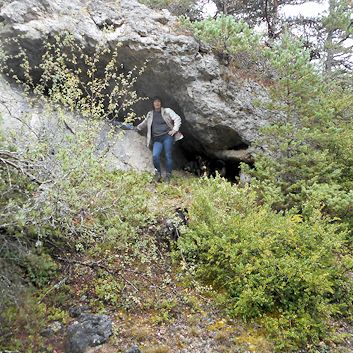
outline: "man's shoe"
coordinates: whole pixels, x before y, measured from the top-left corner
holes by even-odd
[[[161,173],[160,174],[157,170],[157,172],[155,172],[154,179],[156,182],[161,182],[162,178]]]
[[[170,183],[171,177],[171,173],[167,173],[164,180],[166,183]]]

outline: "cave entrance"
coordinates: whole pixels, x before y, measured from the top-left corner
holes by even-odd
[[[215,177],[217,171],[223,177],[232,182],[236,182],[240,172],[240,161],[246,161],[246,152],[249,146],[241,140],[237,132],[226,127],[214,129],[213,133],[221,131],[224,136],[228,132],[228,140],[227,150],[220,150],[216,148],[222,146],[213,143],[215,137],[210,137],[210,141],[203,144],[200,139],[185,118],[183,110],[176,100],[166,95],[159,95],[162,100],[163,106],[173,109],[182,119],[181,131],[185,137],[176,143],[173,149],[174,169],[190,173],[200,177],[204,175],[211,177]],[[140,101],[134,109],[138,116],[145,116],[152,108],[152,97],[148,100]],[[165,168],[165,159],[164,152],[161,153],[161,164],[163,171]],[[134,122],[135,127],[142,121],[142,118]],[[120,117],[120,122],[124,117]],[[231,145],[232,141],[235,145]],[[212,128],[207,129],[212,131]],[[232,134],[229,134],[230,129]]]
[[[194,175],[201,177],[205,175],[209,177],[215,177],[217,173],[223,177],[231,182],[235,182],[239,176],[240,172],[240,161],[215,158],[211,156],[183,150],[186,161],[183,167],[183,170]]]
[[[211,134],[209,142],[201,143],[199,138],[190,124],[186,119],[182,108],[175,99],[165,94],[158,94],[158,90],[155,90],[156,95],[152,95],[150,98],[157,96],[161,97],[163,106],[173,109],[182,119],[181,131],[185,137],[176,143],[173,150],[174,160],[174,169],[191,173],[197,176],[206,175],[210,177],[214,177],[217,171],[223,177],[234,183],[240,172],[240,162],[247,158],[243,157],[249,145],[243,142],[237,132],[230,128],[222,126],[211,127],[207,129],[207,133]],[[152,107],[152,100],[138,102],[138,107],[134,108],[137,114],[141,116],[146,114]],[[226,142],[227,150],[218,150],[222,145],[214,144],[215,136],[221,136],[227,136]],[[162,168],[165,164],[163,152],[161,156]],[[139,124],[142,120],[134,122],[134,125]],[[223,146],[225,141],[222,139]]]
[[[214,175],[216,170],[221,170],[224,165],[225,172],[223,176],[229,180],[234,181],[239,174],[239,167],[240,161],[236,154],[239,152],[233,152],[249,147],[242,140],[240,135],[233,128],[220,124],[212,126],[199,127],[196,131],[195,124],[191,124],[190,114],[194,111],[194,102],[188,102],[189,96],[184,94],[188,83],[180,80],[175,81],[175,77],[181,76],[173,70],[175,70],[174,66],[168,65],[164,62],[154,62],[135,83],[135,89],[139,97],[148,97],[149,99],[139,101],[132,108],[137,115],[143,117],[152,109],[152,98],[156,96],[161,98],[163,106],[173,109],[182,119],[181,131],[185,137],[174,145],[174,168],[177,170],[186,170],[190,165],[194,165],[194,174],[198,176],[200,167],[201,166],[197,166],[197,159],[201,158],[208,167],[208,173],[210,176]],[[126,55],[131,54],[126,47],[124,57],[129,58],[129,62],[125,69],[130,69],[134,61],[134,55]],[[141,119],[134,122],[134,126],[138,124],[143,120]],[[161,158],[163,165],[164,153],[162,152]],[[228,149],[230,154],[225,153]],[[219,155],[219,151],[224,152]]]

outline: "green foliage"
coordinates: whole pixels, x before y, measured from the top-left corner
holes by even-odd
[[[160,324],[172,322],[175,315],[175,312],[178,305],[178,303],[174,298],[173,300],[169,299],[165,299],[161,301],[156,303],[155,304],[155,308],[157,312],[151,319],[152,323],[155,324],[160,325]]]
[[[107,305],[128,310],[144,303],[142,287],[133,284],[142,279],[153,283],[158,268],[165,283],[162,288],[168,287],[172,278],[163,266],[158,267],[160,258],[156,241],[150,233],[156,214],[163,216],[175,208],[174,202],[166,203],[173,197],[185,203],[194,196],[189,209],[190,224],[178,242],[180,255],[195,272],[196,278],[213,287],[230,315],[261,323],[275,343],[278,351],[290,351],[300,347],[315,347],[329,332],[329,322],[351,310],[352,284],[348,275],[353,263],[346,248],[352,211],[353,133],[351,121],[353,94],[344,82],[328,81],[309,63],[309,54],[302,50],[302,44],[287,35],[275,43],[271,51],[261,48],[260,39],[245,23],[227,15],[194,23],[184,18],[181,22],[200,39],[211,44],[216,52],[256,62],[266,56],[278,76],[271,88],[272,103],[266,107],[283,114],[285,121],[265,128],[258,144],[267,148],[267,153],[257,154],[254,170],[243,164],[243,170],[253,177],[250,187],[241,188],[233,186],[221,179],[204,179],[194,185],[176,180],[173,186],[157,185],[158,197],[145,185],[151,181],[151,175],[132,172],[112,172],[106,157],[115,139],[113,130],[108,133],[109,144],[100,150],[97,146],[104,120],[123,113],[131,121],[135,116],[130,107],[139,99],[133,89],[135,78],[132,71],[124,75],[118,62],[117,51],[96,47],[89,53],[84,51],[69,34],[57,36],[54,41],[46,43],[42,62],[36,67],[32,67],[24,50],[20,49],[17,57],[22,59],[22,77],[17,77],[18,82],[23,82],[29,101],[55,116],[55,132],[38,136],[34,143],[25,136],[15,136],[25,147],[22,152],[0,137],[0,153],[16,157],[17,166],[10,168],[8,163],[0,163],[0,230],[5,236],[0,256],[22,269],[28,281],[43,290],[58,269],[48,254],[56,247],[62,251],[80,252],[120,273],[129,268],[129,281],[122,275],[118,279],[107,273],[101,274],[87,285],[88,300],[102,310]],[[172,319],[175,303],[160,303],[155,322],[168,322]],[[8,324],[19,312],[12,307],[3,313]],[[49,300],[61,304],[69,295],[66,287],[65,292]],[[64,313],[57,309],[49,317],[66,319]],[[8,347],[20,350],[21,344],[13,339]],[[30,346],[33,333],[29,332],[26,347]],[[82,117],[78,118],[68,113],[78,111]]]
[[[152,177],[146,173],[112,171],[108,156],[111,146],[122,136],[107,125],[106,120],[119,114],[131,121],[135,116],[130,107],[139,100],[133,88],[136,79],[135,70],[125,74],[118,61],[117,52],[99,47],[91,48],[92,52],[87,53],[76,43],[70,34],[61,34],[46,44],[44,53],[38,66],[34,67],[28,58],[25,50],[19,48],[16,57],[5,56],[5,69],[7,74],[21,83],[28,103],[43,112],[43,129],[36,131],[31,116],[25,113],[16,117],[26,132],[7,133],[5,138],[0,137],[0,230],[2,238],[0,250],[1,259],[9,269],[1,267],[0,280],[1,290],[6,300],[1,300],[2,322],[6,323],[4,348],[29,352],[38,351],[39,333],[45,322],[41,318],[31,331],[13,317],[21,318],[22,314],[16,306],[30,290],[16,291],[18,287],[6,285],[13,280],[10,275],[17,274],[20,284],[29,283],[42,293],[40,300],[34,298],[28,309],[31,313],[37,309],[41,314],[42,300],[57,305],[67,305],[68,290],[53,278],[58,275],[61,268],[52,258],[63,257],[94,248],[96,254],[109,257],[99,251],[108,244],[115,257],[121,250],[123,259],[139,262],[142,247],[146,246],[146,238],[138,242],[137,231],[148,223],[153,216],[148,210],[146,202],[150,194],[145,187]],[[112,280],[108,283],[104,281],[96,285],[98,299],[105,303],[114,303],[118,300],[110,290],[114,289]],[[9,60],[18,58],[22,63],[22,71],[17,78],[8,66]],[[48,318],[66,320],[64,313],[58,309],[49,313]],[[100,145],[102,131],[107,134],[107,146]],[[150,246],[141,256],[147,257],[156,249]],[[124,255],[124,251],[133,253],[130,257]],[[24,318],[29,322],[30,313]],[[80,64],[87,69],[81,71]],[[34,314],[31,320],[37,320]],[[23,334],[29,335],[25,340]]]
[[[228,16],[223,14],[214,19],[209,18],[199,21],[193,22],[184,17],[180,18],[181,23],[185,28],[190,29],[197,38],[211,45],[214,50],[219,53],[228,54],[247,53],[250,58],[254,58],[257,53],[257,51],[260,47],[260,36],[253,31],[244,21],[238,21],[232,16]]]
[[[37,352],[41,351],[40,348],[44,349],[43,339],[40,335],[40,331],[45,328],[46,322],[46,304],[38,304],[35,297],[31,294],[27,293],[27,295],[19,300],[18,305],[10,305],[0,312],[1,327],[0,330],[0,350],[4,351]]]
[[[330,77],[337,77],[347,72],[351,72],[352,70],[351,56],[352,50],[352,46],[349,41],[353,34],[352,18],[353,12],[353,5],[351,1],[347,0],[330,0],[327,15],[322,18],[322,25],[319,31],[324,31],[326,35],[323,45],[323,49],[325,53],[325,73]]]
[[[58,267],[56,263],[52,259],[49,255],[45,254],[38,254],[31,252],[22,259],[21,260],[21,266],[25,266],[26,272],[29,279],[35,286],[40,287],[47,285],[57,272]]]
[[[304,216],[293,212],[274,212],[269,205],[258,202],[258,195],[255,189],[251,187],[239,188],[220,178],[202,180],[195,189],[193,202],[189,210],[190,223],[178,242],[182,256],[194,269],[196,277],[213,286],[219,293],[219,298],[230,315],[239,316],[246,320],[259,320],[267,330],[268,335],[274,339],[278,351],[289,351],[297,348],[318,344],[329,331],[329,321],[336,315],[343,315],[351,310],[352,282],[349,278],[347,264],[350,258],[346,251],[345,239],[347,232],[343,226],[322,215],[319,208],[314,204]]]
[[[56,180],[52,183],[47,183],[44,188],[34,188],[30,197],[22,199],[20,191],[18,200],[11,198],[4,208],[7,212],[2,214],[6,220],[6,232],[22,237],[36,237],[37,245],[42,245],[44,241],[58,238],[74,246],[78,250],[109,237],[113,234],[122,238],[125,234],[133,234],[135,228],[142,226],[149,220],[150,216],[147,211],[145,200],[147,195],[143,187],[150,176],[131,173],[113,172],[109,171],[105,155],[97,156],[93,137],[97,132],[96,126],[92,123],[87,123],[82,129],[62,147],[57,149],[56,158],[50,162],[52,168],[49,175],[44,175],[50,180]],[[10,180],[4,177],[4,191],[8,187]],[[33,149],[31,153],[40,155],[39,150]]]
[[[308,111],[298,111],[299,109],[312,108],[310,103],[314,101],[318,92],[316,92],[312,89],[313,85],[320,88],[321,81],[319,73],[315,71],[310,61],[310,54],[308,50],[303,49],[302,43],[294,37],[287,33],[285,33],[280,40],[275,43],[271,49],[266,51],[266,56],[270,61],[272,66],[276,71],[277,76],[271,91],[273,100],[271,108],[280,110],[290,114],[302,113],[303,114],[308,114]]]
[[[294,207],[303,213],[312,199],[323,205],[323,211],[333,217],[338,217],[347,223],[352,219],[353,205],[352,181],[353,169],[353,151],[351,142],[353,138],[352,111],[353,90],[342,82],[333,80],[328,81],[309,63],[309,54],[301,49],[301,43],[286,35],[268,56],[279,75],[277,80],[271,88],[272,102],[267,107],[285,114],[286,121],[281,121],[264,128],[262,137],[256,142],[255,146],[266,146],[267,153],[257,153],[254,170],[243,164],[243,171],[253,176],[252,184],[257,188],[260,196],[272,204],[275,209],[289,209]]]
[[[111,173],[107,154],[112,146],[120,136],[112,129],[107,131],[107,146],[99,147],[102,132],[107,130],[104,120],[123,114],[128,122],[136,118],[131,106],[141,99],[133,88],[138,76],[145,70],[141,67],[135,75],[137,68],[125,73],[119,64],[117,51],[98,46],[90,48],[88,52],[79,44],[71,33],[60,33],[44,45],[44,52],[37,67],[32,65],[25,50],[19,46],[16,53],[6,59],[21,59],[22,71],[17,77],[9,66],[5,72],[23,85],[29,103],[40,107],[49,120],[44,131],[29,130],[27,134],[15,135],[15,143],[22,146],[18,153],[24,161],[31,161],[31,172],[40,186],[29,182],[27,173],[23,176],[24,186],[12,188],[19,199],[14,198],[14,194],[4,200],[4,213],[0,214],[4,221],[5,232],[20,237],[35,238],[39,247],[45,238],[52,239],[60,238],[74,246],[79,250],[101,239],[112,225],[117,228],[120,235],[133,232],[134,227],[143,226],[144,222],[150,216],[145,217],[146,209],[143,187],[146,177],[141,177],[134,173]],[[5,178],[1,180],[1,188],[6,195],[10,195],[8,191],[12,184],[21,184],[21,174],[17,171],[25,169],[20,165],[16,170],[11,170],[15,179],[11,179],[6,169],[1,170]],[[31,126],[30,117],[24,115],[16,118],[27,128]],[[8,138],[4,149],[12,149],[11,144]],[[69,112],[81,113],[79,117]]]
[[[117,44],[114,50],[97,44],[88,50],[74,38],[74,34],[67,32],[58,33],[53,39],[48,39],[44,44],[42,56],[38,59],[39,65],[32,64],[26,51],[20,44],[20,38],[9,39],[14,47],[17,42],[17,53],[7,56],[6,61],[19,59],[22,72],[17,73],[10,67],[4,67],[4,71],[22,85],[28,93],[33,91],[37,98],[48,99],[51,107],[56,106],[64,107],[70,111],[80,112],[83,116],[92,119],[100,119],[115,118],[120,115],[124,115],[125,119],[130,122],[137,117],[131,107],[142,98],[137,96],[134,85],[138,78],[144,71],[145,67],[138,68],[135,66],[132,70],[125,72],[122,64],[119,64],[118,50],[121,44]]]
[[[111,276],[102,276],[95,281],[95,295],[106,304],[117,306],[120,302],[121,292],[123,288],[123,284],[118,282]]]

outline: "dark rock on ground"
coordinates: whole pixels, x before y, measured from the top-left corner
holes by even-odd
[[[151,226],[151,229],[155,234],[159,248],[169,251],[171,250],[172,243],[178,239],[180,235],[180,226],[188,224],[188,213],[187,209],[178,207],[176,208],[174,217],[159,220],[159,224],[155,226]]]
[[[82,313],[86,312],[90,309],[89,306],[85,305],[81,306],[76,306],[70,307],[68,311],[70,316],[74,318],[75,318],[79,317]]]
[[[46,328],[41,331],[41,335],[44,337],[50,337],[62,330],[64,326],[63,324],[57,321],[55,321],[51,323]]]
[[[142,353],[138,347],[136,346],[134,346],[130,348],[126,353]]]
[[[65,345],[65,349],[67,353],[84,353],[88,348],[97,346],[106,342],[112,333],[112,322],[110,318],[105,315],[87,314],[81,314],[78,320],[69,325],[67,331],[67,335]]]

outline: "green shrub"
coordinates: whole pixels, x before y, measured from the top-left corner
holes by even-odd
[[[123,284],[118,282],[111,276],[102,276],[97,278],[95,282],[95,286],[94,288],[96,297],[102,301],[106,304],[116,306],[118,305],[120,300],[121,294],[123,288]]]
[[[49,103],[49,106],[43,107],[50,110],[61,107],[65,107],[66,111],[73,111],[78,112],[84,117],[102,120],[123,117],[130,122],[136,118],[136,114],[131,107],[144,98],[138,96],[135,90],[135,84],[139,76],[143,74],[145,66],[139,67],[135,66],[127,72],[119,61],[118,50],[122,43],[117,43],[114,49],[100,44],[95,45],[88,49],[76,40],[73,33],[64,31],[57,34],[52,38],[48,37],[38,54],[38,65],[34,65],[30,59],[30,55],[21,43],[21,37],[10,38],[5,40],[0,47],[0,69],[8,76],[20,83],[27,94],[28,100],[35,99],[34,105]],[[14,60],[21,62],[16,73],[9,63]],[[12,47],[10,55],[7,50],[7,46]],[[32,92],[36,96],[31,96]]]
[[[184,17],[180,17],[181,24],[186,28],[192,30],[195,37],[211,45],[214,50],[219,53],[234,54],[242,52],[248,53],[253,59],[260,47],[260,35],[256,34],[245,21],[238,21],[232,16],[228,16],[223,14],[214,19],[210,18],[193,22]]]
[[[129,250],[140,255],[142,242],[137,244],[137,230],[147,224],[152,216],[145,203],[149,196],[144,187],[151,177],[146,173],[112,171],[107,156],[109,149],[121,136],[113,129],[107,132],[107,148],[97,148],[103,127],[107,129],[106,119],[122,114],[130,121],[136,116],[130,107],[140,99],[133,88],[137,76],[143,72],[142,67],[135,76],[135,69],[127,73],[123,72],[118,62],[117,51],[96,46],[89,55],[74,39],[72,35],[65,33],[56,35],[52,42],[44,43],[44,53],[38,67],[32,67],[25,51],[19,46],[17,56],[22,59],[22,80],[12,76],[10,68],[6,65],[12,57],[0,53],[1,69],[22,84],[23,93],[29,106],[34,106],[45,113],[44,129],[39,132],[31,129],[31,115],[24,113],[16,117],[24,125],[26,133],[16,130],[13,134],[7,133],[5,138],[0,130],[0,222],[1,244],[0,249],[1,263],[6,263],[6,272],[2,265],[0,271],[1,310],[21,300],[33,286],[43,290],[43,301],[61,302],[65,296],[56,286],[61,282],[61,267],[53,260],[58,257],[72,259],[68,255],[95,247],[97,253],[100,246],[108,241],[115,254]],[[10,348],[20,336],[17,323],[9,320],[9,332],[13,323],[15,335],[9,338],[7,343]],[[75,61],[81,61],[86,70],[81,71]],[[8,285],[16,275],[17,285]],[[106,260],[107,254],[99,254]]]
[[[226,81],[244,79],[244,76],[249,77],[261,83],[266,82],[270,82],[274,76],[275,72],[267,56],[269,49],[263,43],[263,37],[241,19],[235,19],[234,16],[221,14],[215,18],[207,17],[209,18],[196,21],[192,21],[184,16],[179,17],[181,28],[189,31],[202,43],[206,44],[216,55],[221,63],[227,66],[227,70],[222,70],[222,76]]]
[[[48,254],[36,254],[35,252],[31,252],[24,257],[21,261],[20,265],[25,266],[26,272],[28,278],[34,285],[38,287],[42,287],[48,284],[55,274],[57,274],[58,266]]]
[[[190,224],[178,242],[183,257],[194,266],[196,276],[219,292],[219,297],[230,315],[239,316],[246,320],[259,319],[275,341],[280,351],[303,347],[311,343],[317,344],[329,330],[328,322],[333,316],[345,313],[350,307],[352,284],[347,274],[348,256],[344,256],[346,230],[339,223],[333,222],[322,215],[319,208],[315,207],[304,217],[294,212],[274,212],[269,205],[257,203],[258,196],[255,190],[249,187],[239,188],[219,178],[201,181],[195,192],[193,202],[189,210]]]
[[[14,191],[11,196],[5,199],[0,217],[5,232],[11,235],[36,238],[37,245],[43,245],[43,239],[60,238],[80,250],[104,238],[107,230],[113,226],[119,229],[118,233],[133,233],[133,229],[138,226],[143,226],[144,221],[150,217],[146,213],[144,185],[149,176],[132,173],[113,173],[106,156],[112,146],[121,135],[111,129],[107,134],[107,144],[104,149],[98,146],[103,128],[107,128],[105,121],[123,114],[126,120],[131,122],[136,116],[131,107],[142,98],[137,96],[134,86],[138,76],[143,73],[144,68],[135,68],[125,73],[119,64],[118,51],[119,44],[114,50],[97,45],[88,50],[78,43],[71,33],[63,32],[58,34],[43,44],[43,53],[37,66],[33,67],[25,50],[21,47],[19,38],[11,39],[18,52],[5,55],[3,70],[23,86],[24,94],[30,104],[40,107],[53,125],[28,138],[27,134],[15,134],[15,144],[19,146],[16,157],[31,165],[31,172],[38,183],[33,183],[27,174],[23,175],[18,171],[27,170],[22,165],[14,169],[10,163],[0,164],[1,179],[0,190],[8,196],[11,186]],[[6,63],[15,58],[21,60],[22,72],[17,77]],[[16,118],[26,127],[32,125],[25,113]],[[0,147],[1,151],[14,149],[9,137]],[[3,49],[6,54],[6,42]],[[76,116],[69,112],[76,112]]]
[[[264,127],[261,136],[253,146],[266,146],[266,152],[258,152],[255,158],[255,168],[251,169],[243,163],[242,171],[253,176],[252,184],[258,191],[260,197],[272,203],[273,209],[284,210],[295,207],[299,212],[305,212],[306,204],[315,199],[324,205],[323,212],[333,217],[338,217],[352,228],[353,210],[353,151],[351,142],[353,138],[352,109],[353,91],[351,86],[346,85],[344,81],[332,80],[327,81],[323,75],[317,71],[310,61],[309,53],[303,50],[300,42],[289,36],[284,36],[268,54],[269,58],[279,77],[270,88],[272,100],[266,107],[283,113],[286,119]]]

